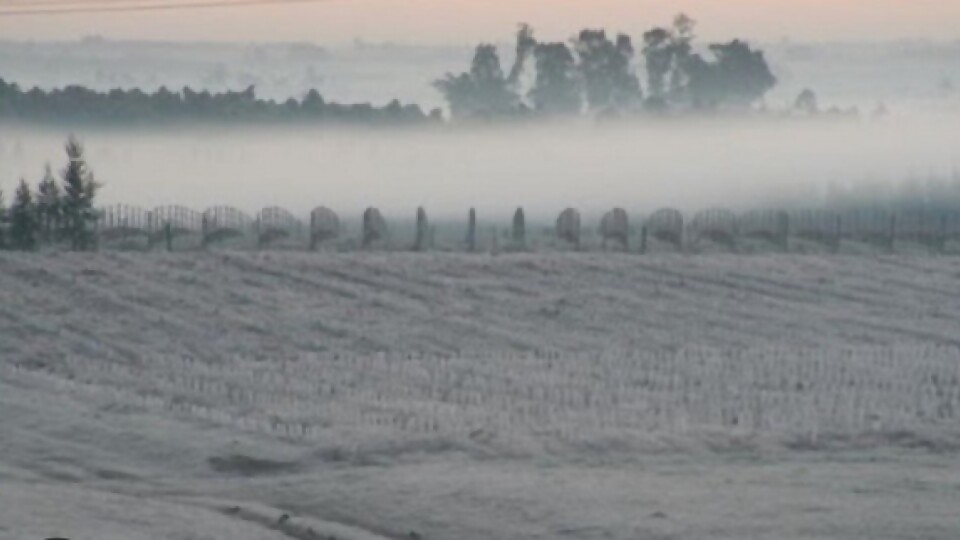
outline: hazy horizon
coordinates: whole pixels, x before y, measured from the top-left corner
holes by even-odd
[[[349,40],[324,42],[316,40],[274,39],[255,40],[238,38],[180,39],[170,39],[90,33],[67,37],[32,38],[28,37],[23,38],[0,36],[0,43],[13,44],[58,44],[91,43],[101,39],[105,43],[183,46],[290,46],[305,45],[338,51],[346,49],[365,48],[429,49],[473,51],[477,44],[490,42],[499,47],[513,47],[515,36],[514,32],[503,32],[495,39],[479,39],[475,41],[410,41],[380,40],[358,36]],[[829,47],[886,46],[924,44],[947,46],[960,45],[960,33],[957,37],[895,36],[871,39],[866,37],[859,39],[802,39],[786,36],[765,40],[750,39],[746,36],[717,36],[713,38],[703,37],[700,41],[707,43],[736,38],[743,39],[760,48],[785,45]],[[583,28],[597,28],[610,31],[613,27],[585,26],[575,28],[565,37],[557,37],[558,42],[566,40]],[[640,32],[630,35],[636,39],[640,37]],[[514,25],[509,30],[516,30]]]
[[[357,38],[378,42],[466,45],[482,41],[509,41],[518,21],[533,24],[542,39],[564,40],[582,27],[602,27],[636,36],[653,26],[667,24],[677,12],[686,12],[699,22],[698,32],[704,40],[739,38],[768,42],[785,39],[816,42],[919,39],[952,40],[960,39],[956,21],[960,19],[960,4],[952,0],[922,0],[906,3],[899,0],[807,0],[801,3],[790,0],[746,0],[733,4],[716,0],[693,0],[666,4],[652,0],[599,0],[586,4],[537,0],[519,0],[506,5],[450,0],[411,0],[403,3],[393,0],[333,0],[315,3],[167,11],[10,16],[0,16],[0,34],[6,39],[49,40],[75,39],[92,34],[110,38],[174,41],[300,41],[329,44],[350,42]],[[1,9],[15,10],[17,3]]]
[[[655,122],[641,120],[629,125],[598,127],[586,121],[559,128],[554,124],[529,128],[416,131],[229,127],[171,130],[148,125],[124,130],[81,129],[75,133],[88,145],[90,163],[105,186],[98,201],[150,207],[173,203],[199,208],[227,203],[251,212],[276,204],[303,215],[315,206],[328,205],[353,220],[365,206],[376,205],[392,216],[411,216],[416,206],[425,205],[431,216],[460,218],[473,205],[483,218],[508,216],[517,206],[525,206],[532,217],[552,219],[559,210],[572,205],[593,216],[617,205],[636,213],[671,205],[689,211],[712,206],[744,207],[784,203],[814,204],[828,183],[892,185],[908,178],[951,175],[960,165],[953,142],[959,139],[960,95],[953,91],[960,69],[953,47],[906,49],[896,46],[847,52],[828,46],[796,49],[779,43],[764,49],[779,84],[763,98],[768,111],[788,111],[802,89],[816,89],[822,109],[858,107],[865,120],[842,124],[814,122]],[[959,37],[939,25],[954,12],[960,21],[960,6],[937,0],[905,4],[883,0],[873,3],[815,0],[800,7],[780,1],[752,1],[722,8],[719,1],[698,0],[672,5],[604,0],[588,7],[564,3],[547,10],[543,1],[523,0],[509,7],[429,0],[407,3],[357,0],[304,5],[164,12],[0,18],[3,39],[75,39],[82,36],[165,41],[208,39],[348,42],[358,36],[369,42],[460,43],[463,51],[428,52],[382,48],[320,54],[314,50],[255,47],[175,49],[99,44],[89,47],[16,45],[0,48],[1,76],[26,88],[81,84],[96,88],[202,88],[214,91],[252,86],[266,99],[300,98],[308,88],[317,88],[328,101],[385,103],[394,98],[428,108],[444,106],[442,95],[430,83],[439,76],[468,69],[473,43],[498,41],[505,63],[513,58],[511,41],[517,20],[531,22],[542,40],[564,39],[586,26],[639,35],[652,26],[666,24],[681,10],[698,19],[698,44],[717,39],[778,40],[789,32],[793,39],[895,39],[903,32],[934,40]],[[46,161],[59,169],[68,128],[36,130],[6,125],[0,131],[0,185],[9,196],[21,176],[35,184]],[[881,104],[890,112],[884,123],[867,120]],[[634,71],[645,79],[639,57]],[[802,22],[816,15],[819,27]],[[782,33],[774,20],[794,29]],[[405,17],[390,18],[403,5]],[[170,21],[183,23],[174,32]]]

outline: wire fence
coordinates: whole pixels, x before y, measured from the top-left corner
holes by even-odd
[[[513,238],[513,243],[532,250],[574,245],[576,250],[606,249],[606,241],[615,234],[624,236],[624,245],[630,250],[642,252],[669,249],[682,252],[696,252],[711,246],[733,252],[745,251],[746,244],[779,251],[839,250],[843,244],[861,245],[889,251],[909,246],[936,252],[947,252],[953,243],[960,242],[960,210],[897,210],[863,207],[838,210],[812,208],[789,211],[777,209],[758,209],[738,214],[728,209],[713,208],[694,213],[688,218],[678,209],[663,208],[641,219],[639,226],[629,227],[629,216],[621,208],[611,211],[595,224],[581,223],[579,212],[569,207],[558,216],[557,226],[540,230],[525,227],[521,238]],[[279,206],[266,207],[253,216],[233,206],[216,206],[200,211],[177,205],[162,206],[149,210],[135,206],[119,204],[99,208],[96,230],[100,239],[107,242],[117,239],[147,238],[151,245],[165,238],[169,247],[173,237],[194,236],[204,245],[232,238],[251,238],[261,247],[279,241],[311,250],[327,243],[341,248],[398,249],[392,239],[404,237],[405,226],[412,236],[434,235],[436,226],[431,223],[427,232],[416,229],[427,227],[426,212],[418,208],[416,223],[402,224],[400,231],[390,230],[376,208],[369,208],[359,217],[360,231],[352,237],[337,213],[327,207],[317,207],[303,219]],[[438,246],[447,250],[473,250],[468,245],[470,222],[465,217],[463,245]],[[514,231],[509,223],[502,223],[503,230]],[[460,225],[447,223],[441,227],[454,228]],[[380,242],[372,242],[369,237],[374,233]],[[526,238],[540,233],[540,238]]]

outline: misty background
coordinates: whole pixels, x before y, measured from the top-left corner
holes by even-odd
[[[783,41],[761,44],[779,83],[764,99],[769,108],[788,108],[801,90],[812,88],[824,106],[859,107],[864,119],[853,122],[716,119],[601,125],[588,120],[527,127],[436,127],[423,130],[236,126],[227,127],[101,128],[87,126],[72,129],[84,143],[98,180],[107,186],[100,193],[100,204],[124,202],[148,207],[175,202],[200,209],[215,204],[231,204],[251,212],[268,205],[281,205],[301,215],[320,203],[336,209],[350,219],[368,205],[379,205],[387,215],[408,216],[421,204],[436,217],[460,217],[473,205],[487,218],[507,216],[522,204],[534,218],[552,217],[564,207],[576,206],[591,216],[616,205],[644,213],[665,205],[691,210],[708,207],[797,206],[821,203],[827,194],[842,189],[878,199],[932,180],[955,182],[960,163],[956,143],[960,138],[960,42],[915,42],[807,44]],[[271,44],[122,42],[95,37],[76,42],[0,42],[0,76],[25,88],[51,89],[76,84],[103,91],[113,88],[239,90],[254,84],[258,96],[269,99],[301,98],[312,87],[330,101],[383,103],[395,98],[430,108],[446,105],[430,83],[447,72],[460,72],[470,61],[473,47],[378,44],[358,41],[348,46],[326,47],[305,43]],[[9,195],[20,177],[36,183],[46,163],[62,167],[62,144],[70,129],[0,125],[0,187]],[[870,112],[882,105],[890,112],[883,120],[870,120]],[[504,58],[511,58],[511,43],[498,45]]]

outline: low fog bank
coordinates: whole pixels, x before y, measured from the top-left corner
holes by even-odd
[[[368,206],[379,206],[388,217],[411,217],[417,206],[425,206],[433,219],[461,218],[472,205],[484,219],[506,219],[517,206],[523,206],[532,220],[551,219],[565,207],[574,206],[593,217],[616,205],[643,214],[668,205],[687,212],[715,206],[739,209],[769,206],[792,207],[825,205],[828,193],[880,200],[934,179],[955,183],[960,162],[956,144],[960,137],[960,113],[935,115],[894,115],[879,121],[846,122],[749,120],[653,121],[631,125],[580,123],[512,127],[438,128],[425,130],[397,129],[197,128],[147,131],[92,129],[78,132],[98,181],[104,183],[100,204],[125,203],[147,207],[176,203],[199,209],[215,205],[233,205],[252,213],[265,206],[280,205],[302,216],[318,205],[330,206],[348,218]],[[0,128],[0,184],[8,199],[20,177],[35,184],[48,161],[58,171],[66,160],[62,148],[67,132],[7,126]]]
[[[384,104],[394,99],[419,104],[426,110],[444,105],[443,96],[428,84],[448,72],[460,72],[467,66],[473,53],[472,45],[420,46],[391,43],[370,43],[358,40],[350,45],[293,43],[202,43],[122,41],[93,37],[78,41],[50,42],[0,40],[0,76],[25,88],[37,87],[48,90],[76,84],[100,91],[122,88],[153,92],[163,86],[175,90],[185,87],[213,92],[242,89],[254,84],[259,97],[282,101],[292,97],[299,99],[313,87],[331,101]],[[764,50],[779,83],[766,98],[771,107],[791,106],[798,93],[807,87],[815,90],[825,104],[844,108],[856,106],[867,112],[880,101],[897,110],[909,107],[935,108],[944,102],[958,102],[960,81],[959,44],[955,42],[922,41],[809,43],[788,40],[753,44]],[[513,29],[507,26],[501,36],[492,36],[504,61],[513,57]],[[560,41],[569,36],[555,35]]]

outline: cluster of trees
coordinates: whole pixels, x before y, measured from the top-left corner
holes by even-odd
[[[426,115],[418,105],[404,105],[395,100],[383,107],[375,107],[369,104],[345,105],[326,101],[316,90],[311,90],[300,100],[292,99],[279,103],[273,100],[257,99],[253,85],[242,91],[229,91],[221,93],[197,92],[188,87],[179,92],[173,92],[164,87],[151,94],[138,89],[126,90],[116,89],[103,93],[80,86],[73,86],[47,91],[37,88],[25,91],[16,84],[0,80],[0,119],[20,120],[38,122],[116,122],[121,123],[167,121],[217,121],[264,122],[319,121],[358,124],[418,124],[440,119],[441,113],[438,109]]]
[[[646,94],[634,64],[638,51],[629,35],[608,36],[604,30],[584,30],[568,42],[537,42],[529,25],[521,25],[517,35],[515,61],[508,75],[504,73],[496,47],[483,43],[476,48],[470,71],[459,74],[449,74],[433,83],[447,101],[454,118],[488,118],[521,116],[529,114],[556,115],[574,115],[583,113],[618,114],[639,111],[695,111],[748,108],[762,98],[777,82],[762,53],[740,40],[707,45],[708,58],[695,50],[695,21],[684,15],[678,15],[671,26],[654,28],[643,34],[639,55],[643,57],[646,73]],[[531,88],[522,88],[521,76],[532,57],[535,75]]]
[[[42,244],[56,244],[67,243],[71,249],[81,251],[92,249],[95,245],[95,227],[98,216],[94,206],[94,202],[99,186],[85,160],[83,146],[72,136],[65,145],[68,161],[61,173],[59,181],[55,178],[49,164],[35,191],[31,188],[25,180],[21,179],[11,206],[7,208],[3,201],[3,194],[0,190],[0,248],[29,251],[37,248]]]

